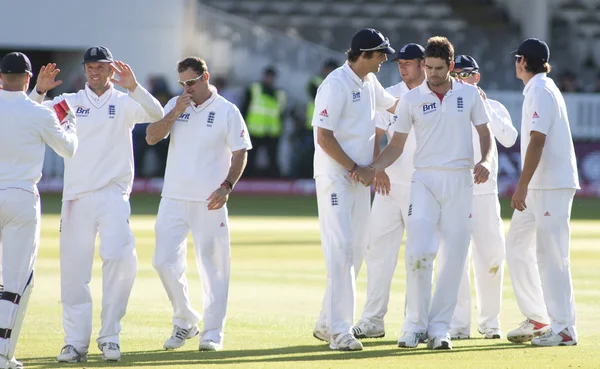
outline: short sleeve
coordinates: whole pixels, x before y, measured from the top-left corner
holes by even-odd
[[[473,103],[471,109],[470,115],[471,121],[474,126],[482,125],[490,122],[490,118],[487,112],[483,99],[477,90],[474,94]]]
[[[531,100],[531,104],[528,110],[533,112],[530,117],[523,117],[527,119],[531,119],[531,130],[539,132],[547,135],[551,127],[554,120],[555,112],[554,110],[556,105],[551,95],[547,90],[539,89],[534,92],[535,94]]]
[[[392,95],[385,89],[383,87],[375,76],[373,76],[373,80],[375,92],[375,103],[377,111],[385,111],[394,105],[396,101],[396,97]]]
[[[394,124],[394,129],[396,132],[408,134],[412,127],[412,114],[409,101],[404,98],[400,98],[395,112],[396,120]]]
[[[385,112],[379,111],[375,113],[374,121],[376,127],[387,131],[387,130],[394,120],[394,115],[393,115],[388,112]]]
[[[345,103],[345,94],[342,93],[343,89],[340,83],[334,80],[326,80],[319,88],[315,100],[315,107],[312,120],[312,127],[320,127],[328,130],[335,131],[341,118]]]
[[[227,120],[228,118],[227,145],[232,152],[244,149],[249,150],[253,147],[252,146],[246,124],[238,108],[233,104],[229,110]]]

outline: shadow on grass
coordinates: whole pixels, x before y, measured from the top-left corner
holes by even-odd
[[[413,349],[398,349],[395,341],[365,342],[365,347],[371,347],[383,345],[390,346],[390,349],[376,350],[367,350],[356,352],[339,352],[330,350],[326,345],[308,345],[263,349],[235,350],[227,350],[219,352],[175,351],[156,350],[150,351],[125,352],[120,363],[105,363],[98,354],[90,355],[88,363],[72,364],[68,366],[75,368],[82,366],[86,368],[101,367],[116,367],[149,366],[163,367],[167,366],[178,367],[201,364],[237,364],[291,362],[355,360],[371,359],[381,357],[405,357],[439,355],[446,355],[450,356],[463,352],[478,352],[512,350],[536,349],[528,345],[517,345],[509,343],[500,343],[485,345],[461,345],[452,350],[434,351],[425,348]],[[65,368],[65,363],[55,363],[55,357],[43,357],[22,360],[26,367],[49,368]]]

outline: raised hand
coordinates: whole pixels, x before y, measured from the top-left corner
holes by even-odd
[[[62,84],[62,80],[55,80],[56,76],[61,70],[57,68],[55,63],[49,63],[48,65],[42,66],[38,75],[37,80],[36,88],[38,92],[44,94],[48,91]]]
[[[111,78],[111,82],[121,87],[130,91],[130,92],[134,92],[138,84],[134,74],[130,66],[122,61],[115,61],[109,65],[111,69],[119,79]]]
[[[191,95],[186,93],[184,93],[178,97],[176,103],[176,104],[174,109],[178,116],[179,115],[183,114],[185,111],[190,105],[192,100],[191,99]]]

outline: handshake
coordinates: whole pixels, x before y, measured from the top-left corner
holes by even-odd
[[[370,186],[373,182],[376,176],[376,172],[375,168],[371,165],[366,166],[362,167],[355,164],[349,173],[352,178],[353,179],[361,183],[365,186]]]

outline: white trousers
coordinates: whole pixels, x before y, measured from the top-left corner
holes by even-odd
[[[209,211],[206,202],[198,202],[161,198],[155,227],[156,241],[153,264],[161,279],[174,310],[173,324],[186,329],[198,324],[202,319],[201,315],[191,307],[188,294],[188,283],[186,275],[187,263],[187,235],[192,234],[198,270],[201,278],[203,293],[204,328],[201,333],[202,339],[210,339],[222,345],[226,313],[230,273],[230,239],[227,208]]]
[[[555,190],[529,190],[526,199],[527,208],[522,212],[514,211],[506,243],[507,261],[516,299],[521,312],[527,318],[544,323],[551,323],[553,332],[559,333],[566,328],[571,332],[572,337],[576,340],[576,310],[570,270],[570,228],[569,223],[573,198],[575,193],[575,189],[559,189]]]
[[[418,169],[413,173],[407,228],[407,241],[405,254],[407,294],[405,319],[402,330],[416,333],[427,332],[429,337],[434,337],[447,335],[455,307],[462,273],[467,256],[472,227],[473,181],[471,171],[467,169],[454,171],[427,169]],[[437,280],[434,294],[432,299],[433,264],[439,249],[444,255],[437,263]]]
[[[91,281],[96,239],[98,235],[100,240],[99,253],[102,260],[102,295],[101,328],[97,340],[98,344],[109,342],[120,343],[121,320],[124,316],[137,271],[137,260],[134,237],[129,225],[130,207],[128,194],[117,185],[112,184],[106,187],[90,193],[76,200],[64,201],[62,205],[60,243],[61,289],[61,298],[63,310],[63,325],[65,333],[64,343],[72,345],[80,352],[88,352],[92,327],[92,298],[89,285]]]
[[[4,291],[21,295],[33,270],[37,255],[40,235],[40,203],[38,194],[16,188],[0,189],[0,241],[2,248],[2,277],[4,284]],[[0,328],[12,329],[16,316],[18,305],[6,300],[0,300]],[[7,356],[10,345],[9,339],[0,338],[0,355]]]
[[[387,312],[390,295],[391,284],[396,266],[407,219],[410,200],[410,185],[396,184],[392,183],[390,193],[386,196],[376,194],[371,209],[371,214],[369,224],[369,242],[365,254],[365,264],[367,268],[367,297],[362,315],[362,319],[383,324],[384,317]]]
[[[478,329],[483,332],[488,329],[500,329],[500,319],[503,273],[505,256],[504,239],[504,228],[500,213],[500,203],[496,194],[486,194],[484,195],[475,195],[473,202],[473,228],[471,240],[472,247],[470,252],[473,264],[478,316]],[[471,299],[470,266],[468,257],[463,272],[459,290],[457,303],[452,320],[451,328],[470,333],[471,325]]]
[[[321,242],[327,269],[327,286],[317,326],[330,332],[332,337],[338,334],[350,333],[354,318],[356,285],[355,279],[360,269],[368,239],[368,225],[370,210],[370,189],[353,180],[349,176],[337,175],[317,176],[316,185]]]

